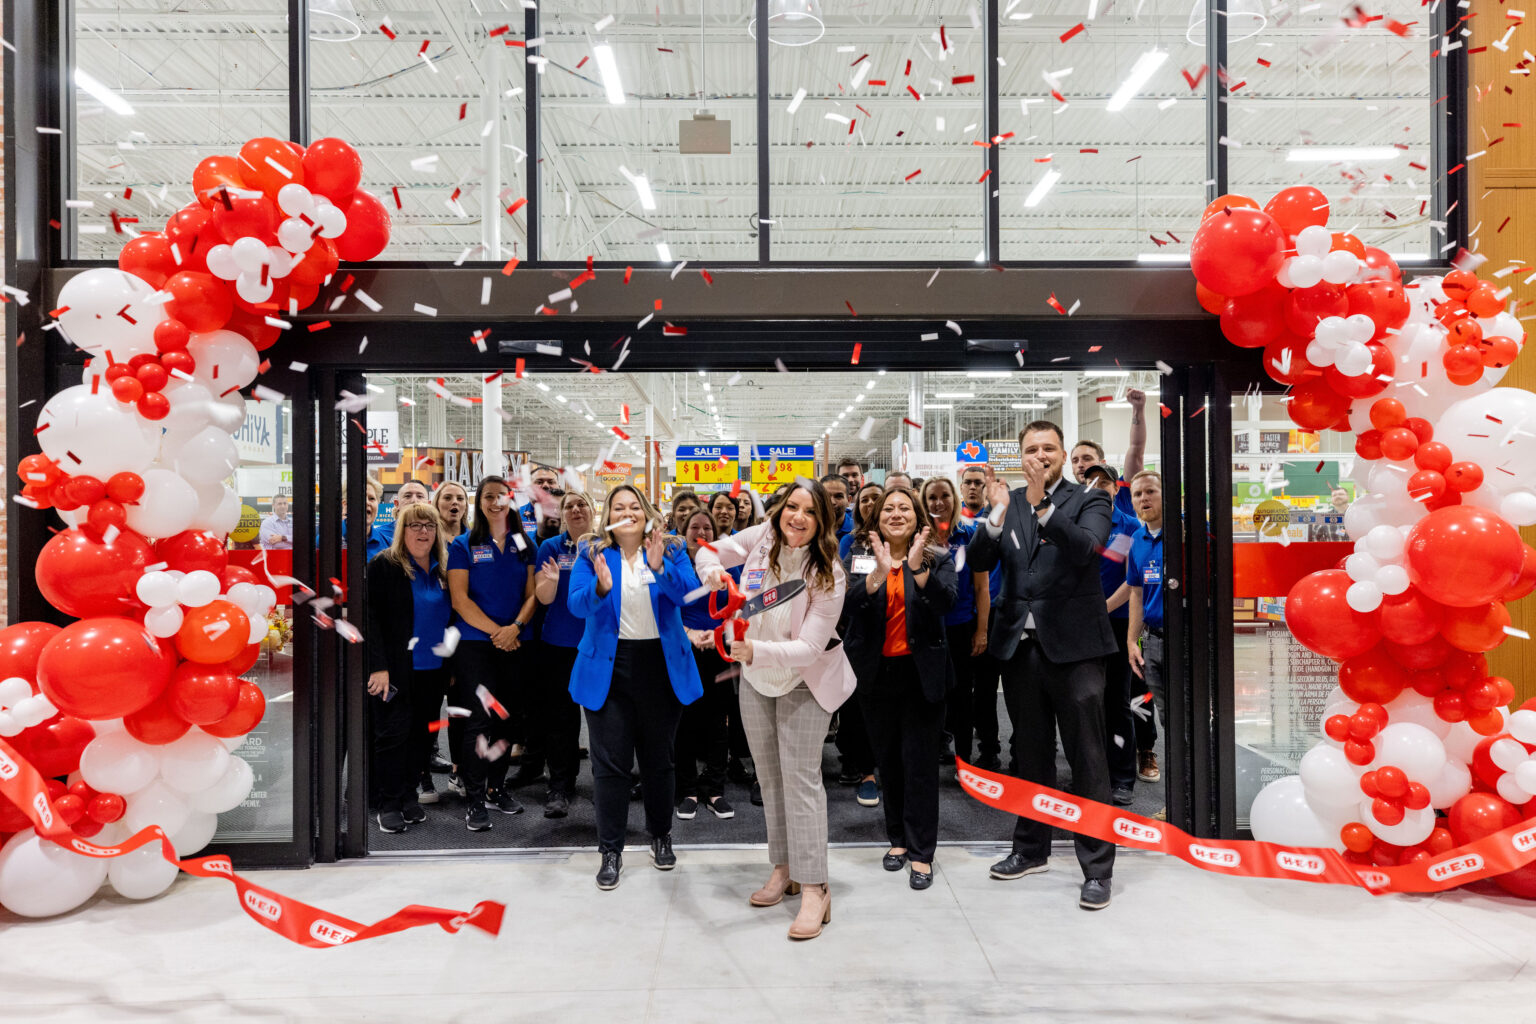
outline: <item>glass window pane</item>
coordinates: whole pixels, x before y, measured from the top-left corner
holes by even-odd
[[[1131,260],[1143,254],[1166,255],[1184,252],[1206,201],[1205,98],[1208,81],[1202,26],[1197,28],[1188,0],[1156,0],[1132,5],[1090,1],[1028,6],[1006,0],[1000,13],[1000,121],[1005,137],[1001,149],[1000,246],[1004,260]],[[1084,29],[1062,42],[1080,23]]]
[[[1240,39],[1239,26],[1258,27],[1261,15],[1231,19],[1229,138],[1241,145],[1229,148],[1230,190],[1264,202],[1283,187],[1305,183],[1322,190],[1331,203],[1329,226],[1355,233],[1363,242],[1394,254],[1433,255],[1450,240],[1431,229],[1431,118],[1436,110],[1431,82],[1430,10],[1415,0],[1386,0],[1370,9],[1380,19],[1352,25],[1349,20],[1362,18],[1359,7],[1336,2],[1279,8],[1257,32]]]
[[[391,10],[385,32],[385,16],[376,10],[355,11],[352,0],[311,2],[310,101],[312,138],[339,137],[355,145],[364,160],[363,187],[381,198],[392,219],[391,241],[379,259],[426,261],[503,261],[514,256],[526,260],[526,212],[505,213],[525,192],[526,146],[524,92],[523,10],[492,5],[483,13],[472,0],[445,0],[427,8]]]
[[[171,214],[194,199],[191,178],[198,161],[215,154],[236,154],[247,139],[263,136],[288,137],[287,21],[285,0],[249,0],[235,12],[202,8],[166,10],[167,5],[139,0],[74,0],[74,39],[76,74],[74,133],[74,177],[68,198],[92,205],[66,210],[73,222],[74,255],[82,259],[114,260],[130,232],[159,230]]]
[[[865,5],[837,11],[818,3],[826,34],[809,45],[770,45],[771,104],[772,260],[813,261],[973,260],[983,256],[986,196],[984,140],[985,40],[971,0],[939,0],[922,6],[923,14],[879,13],[883,5]],[[771,44],[781,30],[775,21],[769,35]]]
[[[756,76],[753,42],[747,31],[751,5],[685,0],[662,12],[649,0],[627,0],[594,7],[562,0],[541,3],[541,55],[547,58],[540,77],[541,260],[562,261],[670,262],[676,260],[756,260]]]

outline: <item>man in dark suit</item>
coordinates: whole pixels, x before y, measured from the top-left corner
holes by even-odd
[[[1014,727],[1011,743],[1014,773],[1030,782],[1056,787],[1055,740],[1058,725],[1078,796],[1109,804],[1111,787],[1103,736],[1104,658],[1117,652],[1099,579],[1098,560],[1112,528],[1111,501],[1105,493],[1061,479],[1066,456],[1061,428],[1050,421],[1035,421],[1020,431],[1020,446],[1025,487],[1011,491],[1000,479],[988,485],[990,512],[967,549],[968,569],[985,572],[1000,564],[1004,579],[995,610],[988,652],[1001,664],[1005,702]],[[992,878],[1011,880],[1048,869],[1052,826],[1021,817],[1014,828],[1012,854],[990,868]],[[1076,850],[1085,878],[1079,905],[1093,911],[1109,905],[1115,845],[1077,835]]]

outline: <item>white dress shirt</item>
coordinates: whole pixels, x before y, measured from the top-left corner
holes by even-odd
[[[1045,525],[1055,510],[1055,505],[1047,505],[1044,509],[1036,512],[1037,527]],[[994,538],[1000,537],[1002,531],[1001,524],[994,525],[990,517],[986,521],[986,528],[990,536]],[[1036,627],[1032,611],[1027,614],[1023,635],[1027,638],[1028,634]],[[1045,493],[1047,502],[1064,478],[1058,476],[1057,480],[1047,488]]]
[[[647,640],[659,638],[659,632],[651,602],[650,587],[654,574],[645,560],[644,547],[638,549],[632,559],[621,556],[621,601],[619,631],[619,638],[626,640]]]

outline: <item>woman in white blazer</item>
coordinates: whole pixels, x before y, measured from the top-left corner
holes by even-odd
[[[749,618],[746,637],[730,644],[731,658],[742,665],[741,707],[743,722],[762,791],[773,871],[768,881],[748,899],[754,907],[780,904],[786,892],[802,894],[801,908],[788,933],[791,939],[814,938],[830,918],[830,897],[827,885],[827,812],[821,772],[822,749],[832,713],[853,693],[856,681],[836,631],[844,600],[846,576],[837,556],[834,518],[829,498],[819,482],[801,477],[767,520],[700,550],[695,561],[701,578],[718,589],[724,586],[724,569],[742,565],[741,589],[749,599],[785,582],[803,578],[807,587],[791,600]]]

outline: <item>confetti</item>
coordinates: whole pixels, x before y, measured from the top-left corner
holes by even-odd
[[[854,345],[851,360],[851,365],[858,365],[862,348],[862,343],[860,342]]]
[[[1085,25],[1079,22],[1060,36],[1060,42],[1065,43],[1085,30]]]

